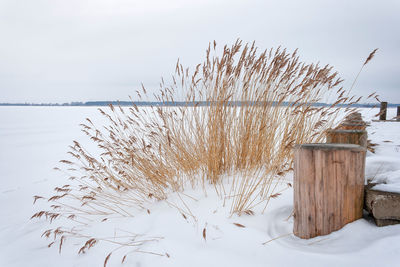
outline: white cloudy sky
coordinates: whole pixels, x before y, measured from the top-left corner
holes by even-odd
[[[58,102],[104,100],[127,100],[129,95],[135,96],[134,91],[143,82],[147,88],[156,88],[161,76],[167,77],[173,73],[178,56],[185,66],[194,66],[202,61],[209,42],[215,39],[219,45],[232,44],[238,37],[247,42],[256,41],[257,46],[262,49],[281,45],[291,50],[299,47],[300,58],[307,62],[319,61],[323,64],[332,64],[346,81],[344,85],[349,86],[369,53],[375,48],[379,50],[372,62],[364,69],[353,92],[364,96],[376,90],[383,100],[400,103],[400,0],[326,0],[281,0],[277,1],[259,0],[192,0],[0,0],[0,102]]]

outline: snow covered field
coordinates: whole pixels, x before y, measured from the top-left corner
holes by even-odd
[[[231,266],[398,266],[400,251],[400,225],[377,228],[371,220],[360,219],[329,235],[307,240],[302,240],[292,235],[293,220],[290,216],[292,209],[292,189],[286,190],[277,199],[273,199],[264,214],[255,209],[255,215],[229,216],[229,211],[210,187],[206,198],[202,192],[187,191],[185,201],[190,207],[193,218],[184,218],[177,210],[164,203],[155,203],[149,208],[149,212],[141,211],[129,218],[111,218],[105,222],[97,221],[91,222],[87,233],[95,237],[114,237],[116,242],[121,238],[129,239],[136,235],[137,240],[147,240],[138,252],[128,253],[138,248],[124,248],[114,251],[108,261],[108,266]],[[84,240],[67,239],[60,255],[58,244],[48,248],[49,241],[39,236],[51,226],[43,220],[30,220],[31,215],[40,208],[41,202],[33,206],[33,195],[49,195],[54,187],[65,184],[65,177],[52,169],[62,159],[66,157],[67,147],[74,140],[79,140],[86,148],[91,145],[80,131],[79,125],[87,117],[102,121],[96,108],[82,107],[0,107],[0,266],[33,266],[37,267],[56,266],[103,266],[105,257],[116,248],[115,244],[101,241],[86,253],[78,255],[78,251]],[[375,154],[367,153],[366,177],[387,184],[379,185],[379,189],[400,192],[400,122],[372,123],[368,129],[369,139],[378,144]],[[362,113],[365,121],[371,121],[377,110],[363,109]],[[170,203],[179,202],[180,196],[174,195],[170,197]],[[395,116],[395,109],[389,109],[388,119]],[[122,259],[128,252],[125,262],[121,264]]]

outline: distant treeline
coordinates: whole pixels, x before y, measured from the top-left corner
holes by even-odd
[[[209,101],[189,102],[182,101],[170,102],[163,102],[141,101],[134,102],[130,101],[91,101],[87,102],[83,102],[57,103],[0,103],[0,106],[106,106],[110,104],[114,105],[127,106],[132,106],[133,104],[137,106],[208,106],[215,103]],[[261,102],[250,102],[234,101],[229,102],[224,105],[240,106],[254,106],[266,104]],[[353,104],[352,107],[379,107],[379,104],[369,103],[364,104]],[[316,103],[312,106],[328,106],[331,104],[323,103]],[[400,106],[400,104],[392,104],[388,103],[388,107],[395,107]],[[287,106],[293,103],[285,102],[280,105]],[[338,107],[347,107],[347,105],[340,105],[339,103]]]

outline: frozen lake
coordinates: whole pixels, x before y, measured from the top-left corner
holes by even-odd
[[[187,192],[196,196],[197,201],[192,203],[198,221],[193,223],[183,219],[176,211],[161,203],[152,206],[151,214],[141,213],[132,218],[115,220],[106,224],[93,224],[94,230],[114,232],[120,228],[146,235],[163,237],[158,242],[149,244],[146,250],[164,255],[160,256],[144,253],[135,253],[128,256],[125,263],[121,265],[121,254],[111,257],[107,266],[268,266],[397,266],[400,249],[400,225],[378,228],[370,221],[361,219],[329,235],[308,240],[301,240],[291,235],[293,221],[289,217],[292,207],[292,189],[285,191],[280,198],[273,201],[265,214],[257,213],[253,216],[229,217],[226,210],[220,205],[217,196],[211,193],[207,197],[197,192]],[[81,131],[79,125],[88,117],[101,123],[102,119],[96,107],[0,107],[0,207],[1,211],[0,230],[0,266],[18,267],[27,266],[103,266],[104,259],[113,248],[105,244],[101,243],[84,255],[78,255],[79,244],[71,240],[59,255],[57,247],[47,248],[48,241],[39,236],[50,226],[43,220],[28,220],[38,207],[32,205],[34,195],[48,195],[54,187],[65,183],[65,177],[52,169],[62,159],[66,157],[66,153],[73,140],[79,140],[85,147],[94,148]],[[379,145],[375,155],[367,153],[367,175],[387,183],[386,190],[400,191],[400,139],[398,135],[400,128],[400,123],[373,123],[368,129],[370,139]],[[370,121],[378,110],[363,109],[362,113],[366,121]],[[395,109],[389,109],[388,118],[395,116]],[[202,229],[207,229],[207,242],[202,236]],[[234,227],[233,223],[241,223],[246,228]],[[279,238],[264,245],[261,243],[279,237]],[[215,207],[210,210],[210,205]]]

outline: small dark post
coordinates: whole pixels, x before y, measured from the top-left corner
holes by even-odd
[[[380,111],[379,115],[380,114],[379,120],[383,120],[384,121],[386,120],[387,108],[387,102],[381,102]]]
[[[397,115],[396,120],[399,121],[400,121],[400,106],[397,106]]]

